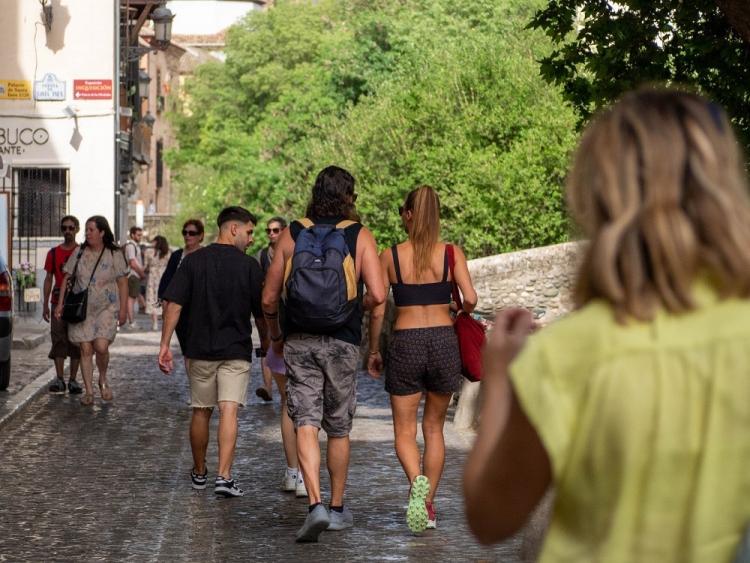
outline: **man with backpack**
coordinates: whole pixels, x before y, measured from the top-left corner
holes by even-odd
[[[281,235],[267,275],[263,293],[263,308],[275,352],[283,353],[287,369],[288,410],[297,431],[297,451],[309,498],[309,510],[305,522],[296,535],[297,542],[316,542],[321,530],[341,530],[353,526],[353,514],[344,505],[344,494],[349,462],[349,436],[356,404],[356,378],[360,362],[362,313],[385,301],[385,291],[374,236],[358,222],[355,206],[354,178],[343,168],[329,166],[317,175],[305,218],[294,222]],[[318,438],[320,427],[328,434],[327,462],[331,485],[330,513],[323,507],[320,492],[320,452]],[[282,292],[284,301],[283,333],[279,322],[278,307]]]
[[[52,346],[48,357],[54,361],[57,378],[49,387],[49,393],[60,394],[65,393],[66,387],[64,376],[64,364],[66,356],[70,358],[70,377],[67,387],[70,394],[82,394],[82,387],[76,380],[80,359],[80,348],[68,340],[67,328],[67,322],[50,314],[50,302],[53,309],[57,305],[61,291],[61,286],[64,276],[63,267],[68,259],[78,247],[75,238],[80,228],[79,221],[75,216],[67,215],[60,220],[60,227],[64,239],[63,243],[50,249],[47,255],[44,267],[46,274],[43,287],[44,296],[43,313],[44,320],[50,322],[51,340]]]
[[[140,295],[140,290],[141,280],[145,278],[145,273],[143,257],[143,253],[140,245],[143,234],[143,229],[137,226],[131,226],[129,233],[129,238],[124,245],[124,249],[126,260],[130,269],[130,274],[128,278],[128,327],[132,329],[138,328],[135,318],[136,308],[136,304]]]

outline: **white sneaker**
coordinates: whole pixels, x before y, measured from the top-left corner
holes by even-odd
[[[281,485],[281,490],[285,492],[291,492],[296,491],[297,474],[290,474],[289,471],[285,470]]]
[[[297,476],[295,490],[295,496],[299,498],[300,497],[309,497],[303,480],[303,476],[301,470]]]

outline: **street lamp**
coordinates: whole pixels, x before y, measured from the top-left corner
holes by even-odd
[[[149,97],[149,86],[151,78],[143,69],[139,69],[138,78],[138,90],[140,99],[145,99]]]
[[[151,13],[151,18],[154,23],[154,38],[157,43],[168,43],[171,39],[171,27],[174,16],[170,10],[164,6],[160,6]]]
[[[148,128],[152,128],[155,123],[156,119],[150,111],[147,111],[146,115],[143,117],[143,121]]]

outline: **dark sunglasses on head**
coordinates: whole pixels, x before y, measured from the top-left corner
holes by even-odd
[[[182,231],[182,235],[185,236],[197,236],[200,234],[199,232],[194,230],[189,230],[185,229],[183,230]]]
[[[63,232],[69,231],[74,232],[76,229],[77,228],[73,225],[63,225],[62,224],[61,229]]]
[[[266,234],[272,234],[270,233],[276,234],[280,233],[282,229],[280,228],[265,228]]]

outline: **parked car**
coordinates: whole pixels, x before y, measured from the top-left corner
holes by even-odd
[[[6,390],[9,384],[11,367],[11,356],[13,321],[13,279],[10,271],[4,259],[0,256],[0,391]]]

